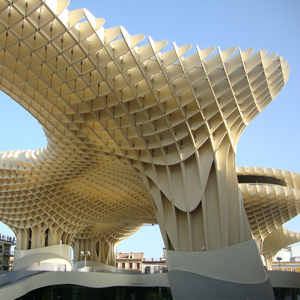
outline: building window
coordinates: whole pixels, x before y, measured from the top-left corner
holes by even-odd
[[[129,268],[132,269],[133,265],[132,263],[129,263]]]
[[[137,269],[140,270],[140,263],[137,263]]]
[[[125,269],[125,263],[122,263],[122,269]]]

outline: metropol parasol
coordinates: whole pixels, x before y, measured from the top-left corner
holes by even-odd
[[[219,285],[223,289],[229,281],[239,293],[250,293],[246,285],[269,291],[268,279],[260,262],[260,254],[264,256],[268,269],[275,254],[284,247],[300,240],[300,235],[286,230],[282,225],[300,212],[299,192],[300,174],[282,170],[250,167],[236,167],[235,158],[237,143],[244,129],[276,96],[284,86],[289,76],[289,67],[282,57],[262,50],[229,48],[223,51],[214,47],[203,49],[196,47],[196,52],[189,54],[190,45],[178,46],[173,42],[173,50],[164,52],[167,41],[154,42],[149,36],[147,45],[138,46],[145,38],[143,34],[131,36],[122,26],[104,29],[104,19],[94,17],[87,9],[67,10],[68,1],[9,0],[0,2],[0,89],[23,107],[42,124],[48,142],[46,147],[35,151],[9,151],[0,153],[0,220],[13,230],[17,238],[15,268],[24,268],[36,262],[31,250],[43,254],[43,260],[64,258],[70,265],[69,249],[73,249],[75,263],[81,260],[81,251],[91,251],[90,261],[115,266],[115,247],[121,241],[136,232],[146,223],[159,224],[164,243],[172,293],[179,293],[176,287],[183,276],[194,282],[198,276]],[[223,268],[233,270],[228,280]],[[219,263],[217,272],[213,266],[213,260]]]

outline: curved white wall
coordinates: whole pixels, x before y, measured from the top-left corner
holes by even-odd
[[[193,252],[174,251],[164,250],[169,271],[176,270],[184,271],[202,275],[217,279],[222,280],[240,283],[257,283],[262,282],[268,279],[268,276],[263,267],[262,261],[257,246],[256,241],[252,240],[229,247],[211,251]]]
[[[72,250],[72,246],[61,244],[63,245],[55,245],[39,248],[27,250],[21,250],[15,249],[14,254],[14,262],[13,266],[14,270],[23,269],[21,268],[36,269],[59,270],[63,267],[64,270],[69,271],[72,269],[71,260]]]

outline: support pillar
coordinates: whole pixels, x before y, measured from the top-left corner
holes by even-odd
[[[235,162],[235,151],[229,137],[224,137],[221,143],[213,144],[218,140],[216,135],[213,140],[207,140],[194,154],[179,162],[171,165],[144,165],[145,171],[141,176],[144,180],[148,188],[153,202],[156,215],[162,234],[165,243],[170,285],[174,300],[184,299],[195,300],[202,299],[274,299],[271,285],[265,272],[257,246],[252,237],[241,194],[238,185]]]
[[[101,238],[92,237],[84,239],[79,239],[75,238],[74,250],[74,264],[84,259],[80,256],[81,251],[85,252],[90,250],[91,255],[87,259],[87,260],[100,263],[100,264],[104,264],[112,266],[115,266],[115,243],[108,241],[103,237]]]

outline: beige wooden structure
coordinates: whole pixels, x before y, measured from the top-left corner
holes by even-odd
[[[271,265],[274,257],[278,251],[289,245],[300,241],[300,233],[291,232],[286,229],[282,225],[300,213],[300,175],[297,173],[276,169],[248,167],[238,167],[237,172],[239,179],[239,187],[241,191],[248,219],[253,236],[258,243],[261,252],[265,257],[268,269],[271,269]],[[241,182],[244,175],[244,183]]]
[[[85,9],[67,11],[68,0],[2,0],[0,4],[0,88],[35,117],[43,127],[48,141],[46,148],[35,151],[11,151],[0,153],[1,220],[17,234],[17,249],[26,250],[61,244],[73,245],[76,260],[80,260],[80,252],[89,250],[93,261],[115,265],[115,244],[137,231],[145,223],[159,223],[165,245],[168,250],[185,251],[217,250],[252,240],[252,235],[260,241],[264,240],[270,232],[299,212],[298,187],[290,187],[293,191],[287,206],[281,205],[281,188],[273,188],[241,185],[242,197],[238,186],[235,162],[235,153],[238,140],[245,127],[274,99],[289,78],[289,67],[283,57],[260,50],[254,53],[252,49],[240,50],[235,47],[223,50],[212,47],[201,50],[197,46],[195,53],[188,55],[191,45],[177,46],[174,42],[172,51],[163,52],[166,41],[155,42],[149,36],[147,45],[139,47],[145,35],[130,35],[122,26],[104,29],[104,19],[95,17]],[[282,219],[262,217],[273,215],[262,206],[256,211],[256,202],[264,202],[270,193],[278,194],[277,212],[284,215]],[[260,197],[264,188],[264,200]]]

